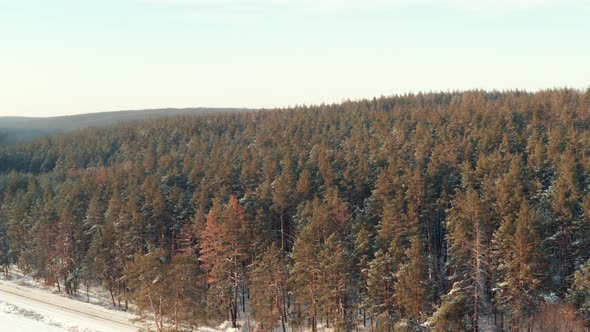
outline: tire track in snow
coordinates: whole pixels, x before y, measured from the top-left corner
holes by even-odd
[[[114,313],[102,312],[98,309],[88,307],[85,303],[60,297],[53,294],[38,294],[25,288],[25,290],[17,286],[4,283],[0,283],[0,293],[8,294],[40,303],[69,312],[111,323],[122,325],[128,328],[132,328],[136,330],[142,327],[142,326],[129,322],[125,317],[118,316]],[[68,307],[66,303],[70,301],[72,305],[81,305],[82,309]],[[52,302],[48,297],[55,297]]]

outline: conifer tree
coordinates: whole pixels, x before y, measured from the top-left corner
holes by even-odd
[[[106,210],[104,223],[99,229],[93,238],[89,250],[89,260],[92,267],[93,274],[99,278],[104,286],[109,292],[113,307],[117,305],[115,298],[116,287],[120,281],[123,274],[123,269],[117,256],[117,234],[115,225],[118,221],[119,216],[122,208],[121,203],[121,199],[117,191],[115,192],[110,199]]]
[[[402,312],[404,316],[416,320],[426,317],[429,313],[429,304],[431,303],[432,291],[428,275],[428,266],[426,256],[423,251],[423,245],[418,236],[414,236],[411,241],[411,246],[406,252],[405,262],[400,267],[396,277],[396,282],[394,287],[396,303]]]
[[[248,260],[246,244],[249,238],[244,235],[248,228],[244,209],[239,204],[236,198],[232,196],[226,206],[222,207],[217,199],[207,217],[206,227],[200,236],[201,246],[200,259],[203,263],[203,268],[206,272],[209,291],[208,303],[213,317],[221,318],[226,310],[233,328],[237,326],[238,310],[238,300],[239,288],[244,279],[244,267]]]
[[[570,150],[561,157],[559,173],[553,184],[552,210],[554,218],[550,222],[550,229],[553,234],[551,244],[554,251],[554,257],[558,263],[559,286],[558,290],[560,294],[564,294],[571,283],[573,277],[575,257],[574,256],[574,244],[575,238],[573,233],[575,221],[580,218],[581,196],[578,187],[578,173],[575,157]]]
[[[262,328],[272,330],[279,321],[280,323],[282,332],[286,331],[286,311],[284,298],[287,288],[287,270],[283,259],[281,250],[277,248],[273,245],[263,252],[261,256],[250,265],[250,303],[257,321],[262,324]]]
[[[9,267],[11,262],[10,255],[10,247],[6,227],[6,226],[2,215],[0,211],[0,265],[2,268],[4,276],[8,276]]]
[[[330,327],[330,320],[337,331],[352,331],[352,324],[351,309],[349,303],[351,296],[351,291],[352,281],[351,277],[352,263],[350,254],[342,241],[338,239],[338,234],[332,234],[326,239],[318,256],[321,271],[321,275],[319,285],[320,300],[324,315],[327,319],[327,327]]]
[[[273,191],[272,200],[279,217],[279,229],[281,250],[283,251],[283,256],[290,249],[292,240],[290,236],[292,227],[289,216],[291,215],[290,210],[296,205],[295,194],[293,190],[293,179],[289,169],[285,169],[281,175],[272,183]]]
[[[367,294],[368,310],[371,316],[377,318],[377,322],[385,325],[385,331],[391,331],[395,320],[399,318],[399,314],[398,307],[396,306],[394,285],[396,280],[395,275],[398,267],[389,251],[380,249],[375,254],[374,259],[369,263],[369,267],[367,279]]]
[[[197,257],[191,248],[186,251],[172,256],[169,263],[165,269],[165,285],[164,287],[167,291],[166,296],[171,299],[167,301],[171,304],[166,308],[165,312],[169,321],[174,325],[177,331],[187,330],[192,331],[206,322],[205,307],[206,309],[206,277],[199,266]]]
[[[490,224],[491,220],[489,213],[491,209],[480,198],[479,194],[472,188],[468,188],[466,193],[459,193],[453,202],[453,208],[449,211],[448,222],[448,239],[452,272],[452,282],[457,281],[469,307],[472,308],[470,323],[472,330],[477,331],[481,315],[488,311],[489,300],[488,296],[490,268],[492,228]]]
[[[574,280],[571,287],[568,292],[568,300],[577,307],[580,312],[586,321],[590,320],[590,260],[583,265],[576,271],[574,276]]]
[[[361,225],[359,230],[356,235],[354,251],[355,260],[354,260],[356,275],[356,289],[358,298],[355,302],[358,309],[362,311],[363,316],[362,325],[366,327],[366,318],[367,310],[369,306],[367,292],[367,286],[369,269],[369,265],[373,254],[373,250],[371,244],[371,236],[365,225]]]
[[[158,332],[165,331],[166,315],[166,310],[173,305],[168,296],[165,274],[165,265],[168,259],[163,250],[157,250],[146,255],[136,255],[134,262],[130,264],[129,270],[126,276],[129,286],[132,290],[132,297],[137,305],[140,316],[146,318],[151,316]]]
[[[507,316],[507,322],[511,329],[519,330],[524,320],[533,313],[538,305],[544,279],[545,266],[541,250],[542,246],[536,229],[537,219],[533,210],[523,201],[516,221],[513,235],[504,234],[510,238],[506,240],[509,246],[500,258],[496,288],[498,293],[496,298],[501,308]]]
[[[590,258],[590,194],[587,193],[581,201],[581,205],[582,215],[574,220],[573,229],[574,234],[576,239],[574,243],[575,255],[575,265],[579,266],[583,264]]]
[[[309,327],[313,332],[317,332],[318,320],[321,308],[319,298],[319,286],[321,274],[321,267],[317,258],[318,253],[322,250],[321,244],[326,237],[325,231],[327,231],[325,223],[328,218],[328,212],[317,198],[312,203],[308,203],[305,208],[304,215],[306,223],[300,232],[294,245],[292,254],[293,264],[290,275],[290,281],[296,291],[296,300],[300,308],[305,311],[310,321]]]

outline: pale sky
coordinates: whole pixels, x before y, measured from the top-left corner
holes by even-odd
[[[516,88],[531,90],[559,87],[590,88],[590,0],[576,0],[298,0],[0,0],[0,115],[45,116],[131,109],[170,107],[279,107],[330,102],[409,92],[462,90],[478,88],[503,90]]]

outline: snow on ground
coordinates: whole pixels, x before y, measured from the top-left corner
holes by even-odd
[[[74,298],[80,301],[99,305],[108,308],[112,308],[112,304],[109,292],[99,286],[94,285],[89,287],[88,292],[84,286],[80,286],[77,296],[67,295],[64,291],[58,292],[56,285],[50,286],[44,284],[43,280],[33,278],[31,274],[25,274],[15,266],[11,266],[9,270],[8,278],[3,275],[0,275],[0,281],[3,280],[25,287],[38,289],[58,295],[62,297],[70,298]]]
[[[4,302],[0,302],[0,325],[2,330],[9,331],[32,332],[45,331],[50,332],[65,331],[62,327],[51,325],[46,322],[39,319],[39,317],[27,317],[27,315],[20,312],[18,308]]]
[[[125,312],[110,310],[96,305],[90,304],[67,298],[39,289],[23,287],[8,281],[0,280],[0,330],[5,331],[25,332],[52,331],[91,332],[97,331],[112,332],[136,331],[142,326],[131,321],[135,316]]]
[[[52,332],[57,331],[80,332],[133,332],[149,327],[152,322],[139,323],[131,321],[138,317],[131,313],[118,310],[112,308],[109,293],[98,287],[91,287],[88,294],[90,303],[85,302],[88,300],[85,288],[80,289],[80,295],[75,298],[68,296],[62,292],[58,293],[56,288],[44,285],[42,281],[36,280],[12,267],[7,278],[0,274],[0,332],[6,331],[13,332]],[[197,332],[250,332],[256,330],[256,324],[253,319],[246,315],[239,320],[240,328],[232,328],[228,321],[216,327],[200,327]],[[324,332],[333,332],[333,329],[320,325],[317,330]],[[288,325],[287,332],[303,332],[309,329],[292,329]],[[360,327],[360,332],[369,329]],[[274,331],[280,331],[279,327]]]

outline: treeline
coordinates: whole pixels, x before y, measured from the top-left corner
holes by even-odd
[[[347,332],[363,326],[379,331],[406,330],[538,330],[553,327],[557,330],[585,330],[590,309],[590,92],[564,89],[531,93],[518,91],[498,92],[477,91],[396,96],[338,104],[243,113],[169,118],[87,130],[0,148],[0,262],[5,268],[13,264],[63,291],[73,295],[98,282],[111,292],[112,305],[125,308],[129,299],[160,329],[180,330],[227,320],[235,326],[247,311],[263,329],[305,328],[315,332],[320,325]]]

